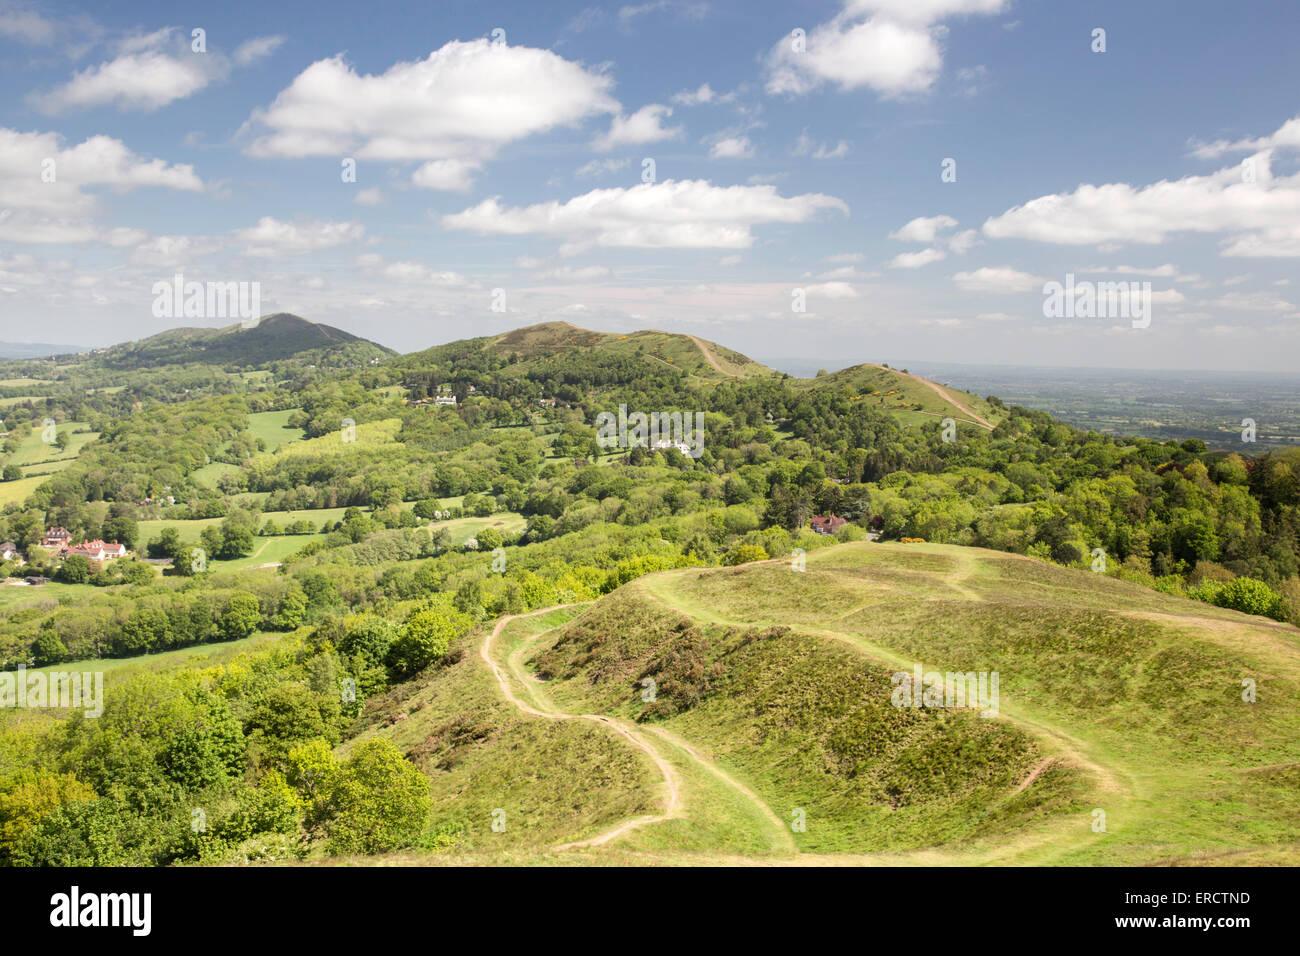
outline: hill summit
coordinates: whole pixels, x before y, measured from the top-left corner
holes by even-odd
[[[375,358],[384,358],[394,354],[391,350],[340,329],[311,321],[296,315],[282,312],[263,317],[251,326],[236,324],[219,328],[176,328],[136,341],[112,347],[103,358],[106,364],[118,368],[145,367],[200,362],[232,367],[259,367],[272,362],[299,359],[305,362],[330,360],[330,364],[364,364]]]

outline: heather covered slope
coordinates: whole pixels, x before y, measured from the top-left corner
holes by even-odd
[[[694,385],[755,377],[774,378],[781,374],[739,353],[695,336],[651,330],[622,333],[596,332],[558,321],[536,324],[497,335],[456,341],[399,357],[392,364],[418,372],[428,372],[446,378],[475,371],[499,370],[510,376],[544,377],[558,370],[581,367],[585,363],[625,377],[635,370],[649,370],[684,378]]]
[[[432,757],[431,780],[457,799],[437,802],[446,827],[461,834],[449,857],[615,862],[781,861],[898,863],[1103,864],[1294,861],[1300,834],[1300,743],[1295,716],[1300,695],[1300,646],[1296,629],[1033,560],[965,547],[860,543],[813,551],[801,573],[786,559],[723,569],[688,568],[639,578],[564,621],[575,609],[511,621],[492,640],[476,634],[452,668],[431,675],[391,729],[374,728]],[[1000,713],[990,720],[967,708],[898,708],[891,705],[891,674],[920,665],[927,671],[998,671]],[[531,758],[536,734],[581,734],[585,743],[566,760]],[[487,806],[508,808],[520,800],[520,826],[493,833]],[[601,732],[628,760],[584,767]],[[1242,701],[1242,679],[1256,681],[1257,702]],[[460,732],[467,712],[478,736]]]

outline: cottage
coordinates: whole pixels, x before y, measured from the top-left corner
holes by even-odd
[[[671,448],[678,450],[684,455],[691,456],[692,452],[691,446],[685,442],[673,442],[667,439],[656,439],[651,447],[655,450],[665,450]]]
[[[55,527],[51,526],[44,535],[41,542],[42,547],[53,549],[59,551],[65,550],[71,543],[71,534],[65,527]]]
[[[128,552],[124,545],[116,542],[106,543],[98,539],[94,539],[72,547],[68,552],[69,556],[81,556],[95,562],[102,562],[126,557]]]
[[[810,524],[811,530],[815,533],[826,535],[834,534],[840,528],[848,523],[846,519],[833,515],[826,516],[815,516],[810,519]]]
[[[6,541],[0,544],[0,560],[6,561],[17,558],[21,560],[21,556],[16,546],[13,542]]]

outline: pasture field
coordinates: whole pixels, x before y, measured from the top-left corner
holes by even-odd
[[[301,429],[289,427],[288,421],[295,409],[281,411],[254,413],[249,415],[249,430],[254,437],[264,442],[266,452],[273,452],[285,444],[303,439],[306,433]]]

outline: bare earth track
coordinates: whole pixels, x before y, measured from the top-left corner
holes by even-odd
[[[622,737],[649,757],[662,777],[664,808],[662,814],[636,817],[592,837],[556,846],[556,850],[599,846],[614,840],[639,827],[683,817],[682,781],[678,768],[648,739],[641,729],[617,719],[597,714],[569,714],[560,711],[542,698],[535,688],[538,682],[524,671],[521,663],[522,653],[539,643],[550,631],[542,632],[513,653],[504,667],[493,658],[493,643],[510,623],[516,619],[546,614],[572,605],[559,605],[523,614],[506,616],[500,619],[485,640],[480,652],[495,677],[504,697],[523,712],[541,718],[559,720],[587,720],[597,723]],[[728,789],[743,798],[770,825],[774,848],[790,853],[797,851],[793,838],[777,816],[758,795],[701,755],[688,742],[661,728],[646,728],[655,737],[670,747],[673,756],[701,768]],[[512,677],[532,699],[533,704],[522,700],[515,692]]]
[[[887,369],[900,375],[904,375],[924,385],[932,390],[942,399],[968,416],[975,422],[987,429],[992,430],[994,425],[973,411],[963,403],[954,398],[949,392],[935,382],[893,369]],[[883,366],[871,364],[876,368],[883,368]]]

